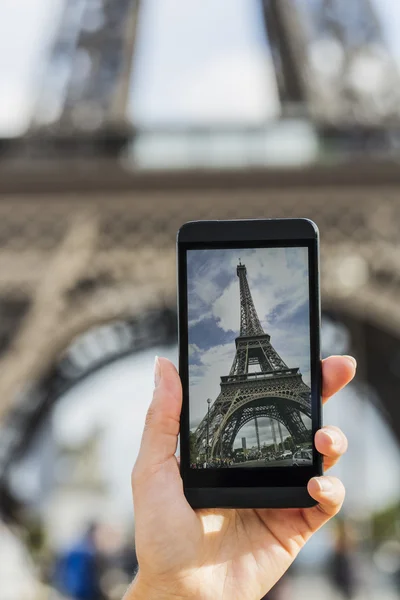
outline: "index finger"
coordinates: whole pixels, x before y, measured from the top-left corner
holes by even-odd
[[[322,398],[324,403],[332,396],[348,384],[354,377],[356,370],[356,361],[353,357],[345,355],[346,356],[330,356],[322,361]]]

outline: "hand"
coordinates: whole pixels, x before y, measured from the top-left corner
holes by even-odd
[[[308,509],[215,509],[194,511],[186,501],[177,460],[174,455],[177,444],[181,406],[181,385],[177,371],[167,359],[157,359],[156,364],[156,385],[152,402],[148,412],[139,455],[132,474],[133,493],[135,510],[136,548],[139,565],[139,572],[125,600],[181,599],[202,600],[257,600],[266,594],[288,568],[309,538],[323,525],[340,510],[345,494],[343,484],[333,477],[312,478],[308,485],[309,494],[320,504]],[[349,357],[333,356],[323,361],[323,402],[345,386],[355,375],[355,361]],[[324,467],[329,470],[347,449],[347,439],[337,427],[327,426],[316,432],[315,445],[324,456]]]

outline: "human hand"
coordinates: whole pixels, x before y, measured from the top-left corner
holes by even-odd
[[[132,479],[135,514],[136,548],[140,571],[126,596],[126,600],[187,600],[257,600],[268,592],[288,568],[309,538],[341,509],[345,493],[343,485],[337,478],[325,476],[311,479],[308,485],[309,494],[319,503],[315,507],[303,509],[219,509],[193,510],[185,499],[176,453],[182,397],[180,378],[175,368],[166,358],[156,360],[156,385],[152,402],[148,411],[140,452],[133,471]],[[353,379],[355,372],[355,361],[349,357],[333,356],[323,361],[323,402]],[[347,449],[347,439],[337,427],[325,426],[316,433],[315,442],[317,449],[324,457],[324,469],[330,469]]]

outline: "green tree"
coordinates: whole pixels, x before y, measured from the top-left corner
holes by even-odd
[[[190,458],[191,463],[196,463],[197,461],[197,451],[195,434],[192,432],[190,432],[189,437],[190,457]]]

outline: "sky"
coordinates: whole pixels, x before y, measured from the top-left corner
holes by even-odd
[[[278,115],[280,111],[277,86],[266,36],[262,21],[261,7],[258,0],[202,0],[198,2],[187,2],[183,0],[146,0],[143,5],[138,36],[137,54],[134,65],[136,78],[132,87],[131,106],[132,115],[143,125],[151,126],[160,123],[186,123],[199,125],[232,123],[237,124],[258,125]]]
[[[128,111],[142,125],[151,126],[158,123],[188,123],[200,125],[213,123],[260,124],[274,118],[280,111],[274,75],[271,70],[270,54],[262,27],[259,3],[255,0],[204,0],[193,2],[182,0],[145,0],[141,14],[137,56],[135,63],[136,78],[133,82]],[[0,9],[0,136],[11,136],[21,134],[26,128],[41,87],[46,64],[46,53],[57,28],[64,0],[1,0]],[[371,0],[383,25],[386,39],[395,57],[400,63],[400,5],[397,0]]]
[[[235,354],[235,338],[239,335],[240,323],[240,303],[239,282],[236,272],[239,257],[247,269],[247,277],[255,306],[264,331],[270,335],[272,345],[289,367],[299,367],[305,383],[310,384],[310,374],[308,286],[308,257],[306,248],[263,248],[258,249],[190,250],[187,255],[189,334],[190,418],[191,428],[196,428],[205,414],[207,407],[207,398],[216,399],[220,390],[220,376],[229,374]],[[240,437],[246,436],[248,448],[256,443],[254,422],[240,429],[235,446],[240,445]],[[272,435],[267,419],[259,419],[260,443],[271,443]]]
[[[30,120],[40,88],[45,68],[45,55],[59,18],[63,0],[1,0],[0,5],[0,136],[11,137],[23,133],[29,125]]]
[[[142,4],[134,78],[128,109],[129,115],[143,126],[151,126],[160,123],[188,123],[197,125],[213,123],[240,123],[254,125],[276,116],[280,110],[275,78],[261,21],[261,12],[258,0],[204,0],[188,3],[183,0],[146,0]],[[65,0],[1,0],[0,12],[0,135],[14,136],[25,130],[41,88],[49,46],[56,32]],[[84,0],[75,1],[78,7]]]

